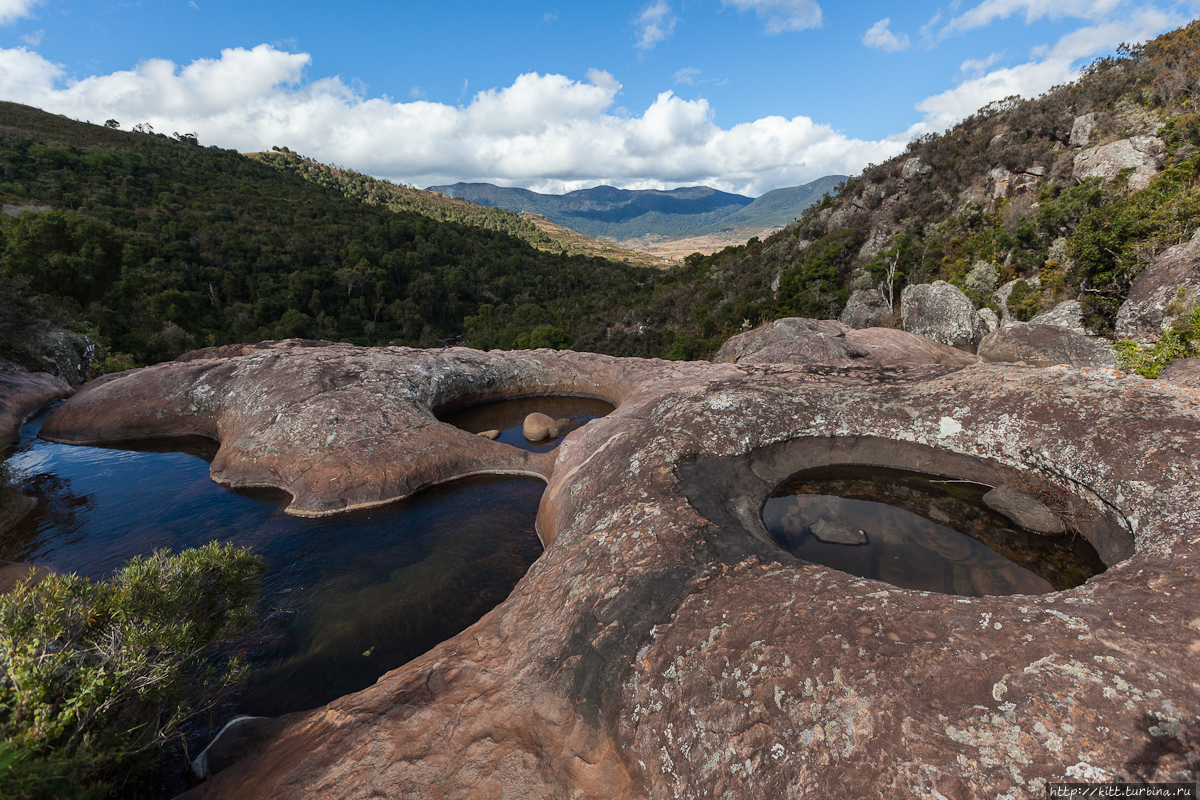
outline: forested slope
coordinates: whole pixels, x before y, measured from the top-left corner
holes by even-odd
[[[115,364],[155,362],[207,344],[296,336],[317,337],[367,344],[433,344],[456,336],[478,347],[564,346],[603,313],[608,318],[642,298],[649,272],[606,260],[542,252],[505,233],[372,206],[232,152],[198,145],[194,137],[126,132],[78,122],[12,103],[0,103],[0,200],[6,207],[0,223],[0,350],[13,345],[36,321],[48,318],[92,335]]]
[[[593,330],[577,346],[625,352],[651,352],[683,357],[709,356],[730,333],[783,316],[837,317],[852,290],[884,285],[890,268],[896,269],[890,286],[898,315],[900,294],[905,285],[944,279],[960,287],[980,306],[997,306],[996,287],[1017,279],[1005,304],[1017,319],[1027,319],[1065,299],[1081,299],[1091,329],[1108,333],[1134,278],[1168,247],[1189,239],[1200,225],[1200,22],[1091,64],[1077,81],[1030,100],[1014,98],[991,104],[948,131],[912,141],[904,154],[863,171],[779,233],[707,256],[695,255],[660,280],[650,304],[617,320],[604,332]]]

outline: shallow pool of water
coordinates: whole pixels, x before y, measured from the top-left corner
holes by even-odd
[[[962,481],[945,481],[914,473],[873,468],[842,467],[793,479],[765,503],[763,520],[776,543],[798,558],[905,588],[968,596],[1041,594],[1077,586],[1105,568],[1093,547],[1081,535],[1045,536],[1021,529],[983,505],[981,498],[991,487]],[[822,520],[839,523],[865,534],[866,545],[829,544],[814,536],[810,527]]]
[[[533,452],[545,452],[555,449],[566,435],[594,419],[606,416],[615,409],[610,403],[590,398],[563,396],[543,396],[514,399],[481,404],[439,415],[441,421],[472,433],[500,430],[498,441]],[[527,442],[522,433],[524,417],[536,412],[545,414],[557,420],[567,420],[557,437],[536,442]]]
[[[175,551],[214,540],[236,542],[262,555],[269,567],[262,585],[263,628],[246,643],[259,670],[242,703],[243,713],[271,715],[313,707],[372,684],[381,674],[406,662],[467,627],[507,596],[542,550],[533,525],[544,484],[530,478],[480,477],[438,486],[390,506],[316,519],[284,515],[287,496],[275,491],[235,492],[211,482],[207,470],[216,445],[203,439],[135,444],[136,450],[59,445],[36,439],[45,413],[25,425],[15,452],[7,461],[14,482],[38,499],[38,507],[0,541],[0,556],[102,580],[133,556],[165,547]]]

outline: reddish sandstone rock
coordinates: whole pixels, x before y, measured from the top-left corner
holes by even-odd
[[[568,353],[366,350],[337,345],[151,368],[79,394],[56,413],[56,430],[79,440],[142,431],[210,430],[222,448],[213,472],[231,483],[261,481],[265,461],[306,510],[353,506],[372,485],[379,497],[448,476],[447,461],[424,456],[440,446],[459,454],[461,468],[501,472],[515,465],[501,445],[473,436],[469,453],[430,408],[551,389],[605,397],[619,408],[573,433],[538,466],[549,481],[537,519],[546,550],[507,600],[470,628],[359,692],[318,709],[263,722],[245,742],[244,757],[189,793],[188,798],[432,797],[501,796],[606,798],[874,796],[1033,797],[1084,769],[1107,780],[1195,780],[1200,698],[1200,619],[1195,602],[1200,556],[1200,408],[1194,389],[1107,373],[988,365],[875,369],[666,363]],[[1077,589],[1044,595],[967,598],[913,591],[800,562],[774,545],[759,516],[764,498],[798,471],[845,463],[903,468],[1011,488],[1039,499],[1095,545],[1111,568]]]
[[[0,452],[18,437],[22,424],[34,412],[51,402],[70,396],[73,391],[65,381],[47,373],[0,372]]]
[[[901,366],[931,364],[964,366],[979,360],[973,355],[919,335],[896,329],[874,327],[860,330],[849,329],[837,321],[784,318],[757,330],[731,337],[714,358],[715,362],[751,365],[784,364],[816,364],[842,367],[857,366]]]

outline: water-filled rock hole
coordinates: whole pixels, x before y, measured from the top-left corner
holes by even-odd
[[[8,465],[10,477],[24,492],[37,498],[38,506],[0,540],[0,557],[103,580],[133,556],[166,547],[175,552],[216,539],[250,547],[268,563],[261,594],[262,629],[240,644],[258,669],[240,700],[240,712],[267,716],[311,708],[371,685],[376,679],[464,629],[504,599],[543,550],[533,525],[544,485],[534,478],[481,476],[440,485],[388,506],[319,518],[294,517],[283,512],[289,496],[274,490],[231,491],[211,481],[207,470],[217,444],[206,439],[178,439],[122,444],[120,448],[63,446],[36,438],[46,412],[27,423]]]
[[[602,400],[585,397],[554,395],[550,396],[536,396],[487,402],[438,414],[440,421],[474,434],[483,434],[490,431],[499,431],[496,441],[534,452],[547,452],[557,447],[565,436],[594,419],[608,415],[615,406]],[[543,414],[558,423],[554,435],[532,441],[528,440],[523,432],[524,421],[530,414]]]
[[[904,588],[967,596],[1039,594],[1075,587],[1106,568],[1089,541],[1068,528],[1062,535],[1047,535],[1027,530],[985,505],[982,497],[994,487],[977,483],[879,467],[831,466],[799,473],[780,486],[765,503],[761,518],[774,541],[793,556],[862,577],[876,579]]]

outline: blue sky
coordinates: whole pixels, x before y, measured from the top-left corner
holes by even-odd
[[[0,0],[0,97],[95,122],[115,117],[125,129],[147,122],[160,132],[195,132],[202,142],[249,151],[281,144],[316,158],[418,186],[457,181],[486,181],[556,192],[604,183],[627,187],[668,187],[701,183],[753,195],[834,173],[850,174],[893,155],[914,135],[944,128],[988,102],[1012,94],[1035,96],[1124,41],[1143,40],[1192,20],[1200,3],[1115,0],[955,0],[951,2],[839,2],[811,0],[658,0],[604,3],[511,2],[505,3],[249,3],[224,0],[145,0],[126,2],[66,0]]]

